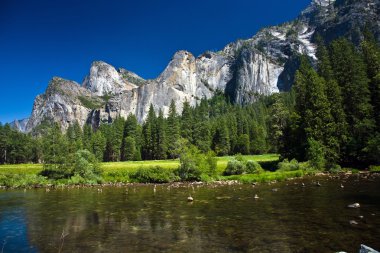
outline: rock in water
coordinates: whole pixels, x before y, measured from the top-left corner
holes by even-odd
[[[351,220],[349,221],[350,225],[358,225],[359,223],[358,222],[354,220]]]
[[[359,253],[380,253],[380,252],[377,251],[367,246],[362,244],[360,249]]]
[[[360,204],[358,203],[355,203],[348,205],[348,208],[360,208]]]

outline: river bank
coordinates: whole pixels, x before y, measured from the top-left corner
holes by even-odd
[[[108,187],[124,187],[154,185],[177,188],[182,187],[207,186],[216,187],[214,186],[237,185],[251,184],[255,186],[262,184],[272,185],[284,181],[290,182],[295,181],[296,183],[305,180],[313,179],[316,187],[318,180],[328,180],[339,179],[343,182],[350,177],[356,177],[357,179],[368,180],[373,180],[380,177],[380,172],[375,172],[363,171],[358,173],[346,172],[335,173],[308,171],[310,172],[298,170],[299,171],[281,172],[266,172],[257,175],[253,174],[249,174],[228,176],[218,176],[207,181],[177,181],[162,183],[145,183],[134,181],[124,182],[120,182],[116,180],[112,181],[91,184],[87,183],[76,183],[69,180],[61,180],[59,181],[49,180],[42,176],[18,175],[6,179],[7,183],[4,185],[0,185],[0,190],[21,189],[33,189],[44,188],[48,191],[49,189],[68,188],[96,188],[100,189]]]

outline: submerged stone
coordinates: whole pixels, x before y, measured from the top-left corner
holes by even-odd
[[[348,205],[348,208],[360,208],[360,204],[358,203],[355,203]]]
[[[367,246],[362,244],[360,249],[359,253],[379,253],[379,252]]]

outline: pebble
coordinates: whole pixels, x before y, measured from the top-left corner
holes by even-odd
[[[360,204],[358,203],[354,203],[347,206],[349,208],[360,208]]]
[[[352,225],[358,225],[359,223],[358,222],[354,220],[350,220],[349,223]]]

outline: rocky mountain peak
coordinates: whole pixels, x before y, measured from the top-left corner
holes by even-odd
[[[123,79],[119,72],[112,66],[107,63],[100,61],[96,61],[91,64],[90,72],[83,82],[82,86],[99,96],[110,94],[116,94],[126,90],[130,90],[137,86],[131,83],[130,83]]]
[[[73,81],[67,80],[63,78],[59,77],[53,77],[50,81],[47,88],[45,95],[49,96],[58,94],[61,95],[69,95],[76,94],[80,88],[81,88],[79,84]]]
[[[162,74],[158,77],[157,81],[160,83],[171,86],[183,92],[187,92],[192,94],[195,93],[197,80],[196,75],[196,64],[195,57],[189,52],[183,50],[175,53],[170,62]]]
[[[313,0],[312,3],[312,4],[321,6],[325,7],[326,6],[332,5],[335,1],[336,0]]]

